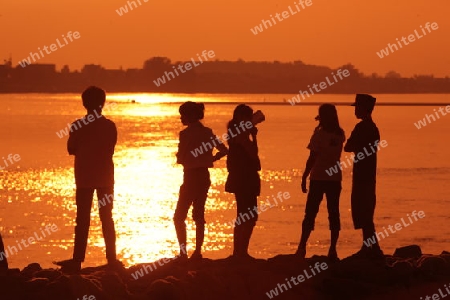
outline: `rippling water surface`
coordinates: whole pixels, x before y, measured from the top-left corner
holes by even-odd
[[[261,174],[263,182],[260,202],[271,201],[280,192],[288,192],[292,196],[279,205],[261,213],[250,246],[251,255],[263,258],[294,252],[298,243],[306,196],[299,191],[300,178],[308,153],[306,146],[316,124],[314,120],[318,108],[313,106],[293,106],[281,102],[290,95],[174,95],[120,94],[109,96],[107,100],[118,104],[104,113],[118,125],[119,138],[114,158],[116,175],[114,213],[117,235],[118,257],[128,265],[174,256],[178,249],[172,219],[182,178],[182,168],[175,164],[178,132],[184,128],[179,121],[178,106],[183,101],[232,101],[253,102],[253,109],[262,109],[268,119],[259,126],[260,155],[263,167]],[[27,95],[0,95],[3,108],[0,112],[0,167],[6,167],[0,171],[0,227],[6,246],[15,246],[19,250],[9,257],[11,267],[23,267],[32,262],[38,262],[48,268],[53,260],[71,258],[75,215],[74,194],[73,159],[66,152],[66,137],[60,138],[55,134],[85,113],[78,95],[62,94],[48,95],[31,94]],[[435,253],[450,249],[447,244],[450,220],[449,201],[449,142],[450,116],[443,117],[419,130],[412,124],[439,107],[380,107],[375,108],[374,118],[388,146],[379,152],[378,191],[376,222],[379,231],[404,220],[408,226],[381,241],[382,248],[389,253],[398,246],[416,243],[422,246],[424,252]],[[234,196],[224,192],[226,176],[225,159],[221,159],[211,171],[212,183],[206,208],[207,228],[204,250],[204,257],[221,258],[230,255],[232,250],[232,229],[229,224],[235,216]],[[341,198],[341,213],[342,231],[337,250],[342,257],[357,251],[361,244],[360,232],[352,229],[350,205],[351,168],[344,169],[343,191]],[[97,265],[105,263],[104,246],[96,204],[93,206],[86,265]],[[329,243],[328,223],[325,203],[323,203],[306,254],[326,254]],[[231,118],[234,104],[207,104],[204,124],[211,127],[218,136],[225,133],[226,122]],[[450,102],[449,95],[379,95],[380,102]],[[350,107],[338,106],[338,112],[347,137],[357,122]],[[55,224],[58,230],[25,247],[16,245],[22,240],[32,237],[48,224]],[[316,95],[314,101],[350,102],[353,95]],[[411,223],[406,216],[415,210],[425,212],[426,217]],[[189,245],[194,246],[195,231],[190,217],[188,223]],[[20,161],[7,166],[4,161],[10,153],[20,155]],[[279,101],[281,105],[261,105],[265,101]]]

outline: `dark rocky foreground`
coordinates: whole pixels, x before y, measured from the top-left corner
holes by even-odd
[[[98,299],[155,299],[159,300],[186,299],[224,300],[235,299],[270,299],[267,293],[277,288],[278,296],[272,293],[272,298],[280,299],[418,299],[435,294],[447,294],[445,287],[450,285],[450,253],[444,252],[440,255],[423,255],[417,245],[397,249],[394,256],[386,255],[385,260],[374,261],[349,257],[333,264],[321,255],[304,260],[300,260],[290,255],[280,255],[270,259],[244,263],[227,260],[214,260],[205,259],[195,262],[160,261],[160,264],[140,264],[127,269],[111,270],[104,266],[87,268],[82,269],[81,273],[76,275],[64,274],[54,269],[42,269],[37,263],[31,264],[21,271],[12,269],[6,276],[0,276],[0,299],[32,299],[36,300],[67,299]],[[144,274],[143,266],[147,266],[147,274]],[[280,290],[281,284],[285,284],[282,294]],[[326,270],[317,267],[326,265]],[[301,283],[299,274],[304,276]],[[136,271],[140,272],[144,276],[139,276]],[[151,272],[148,266],[154,266]]]

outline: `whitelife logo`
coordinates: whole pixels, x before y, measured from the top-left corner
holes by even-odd
[[[38,48],[38,52],[40,53],[36,53],[30,52],[30,56],[29,56],[21,61],[19,61],[20,66],[23,68],[27,67],[26,66],[31,64],[31,59],[35,62],[45,56],[43,52],[43,49],[47,55],[58,50],[59,49],[64,47],[69,44],[68,40],[71,42],[80,38],[80,32],[76,31],[72,33],[72,31],[69,31],[66,37],[63,33],[62,38],[65,43],[61,43],[58,37],[56,40],[56,44],[54,43],[49,46],[45,45],[42,50],[39,46]]]
[[[313,83],[312,88],[309,84],[308,86],[310,94],[309,92],[300,90],[298,95],[295,96],[288,100],[288,101],[292,106],[300,102],[305,99],[305,95],[309,98],[311,93],[313,96],[314,94],[313,89],[318,93],[330,86],[331,86],[338,82],[337,76],[342,80],[345,78],[350,76],[350,72],[346,69],[345,68],[342,72],[340,68],[336,72],[336,76],[333,71],[331,74],[333,76],[334,82],[330,81],[330,80],[327,75],[326,79],[325,77],[326,82],[324,81],[323,81],[318,84]],[[300,98],[300,94],[302,98],[301,100]]]
[[[421,30],[424,35],[420,35],[417,30],[414,30],[414,34],[410,34],[406,39],[406,37],[402,36],[401,40],[405,46],[415,41],[417,36],[417,39],[421,39],[422,37],[427,35],[427,33],[424,28],[420,25]],[[375,53],[381,58],[385,58],[383,57],[387,56],[395,51],[398,51],[399,49],[395,43],[393,44],[388,43],[387,47],[379,52]],[[435,22],[432,23],[428,22],[425,25],[426,30],[427,28],[428,33],[431,33],[430,26],[432,30],[436,30],[439,28],[437,23]],[[396,38],[397,43],[400,48],[403,48],[402,44],[398,38]],[[409,43],[405,40],[408,39]],[[391,51],[389,54],[389,49]]]
[[[104,112],[110,111],[116,108],[117,104],[113,103],[109,103],[104,106],[105,107],[99,109],[100,113],[97,112],[97,110],[94,110],[94,114],[87,115],[77,120],[71,124],[67,124],[67,127],[63,129],[58,132],[56,132],[56,134],[60,139],[69,135],[69,132],[71,132],[75,131],[79,129],[84,125],[88,125],[89,123],[93,122],[97,119],[102,117]]]
[[[141,0],[137,0],[135,1],[127,1],[127,5],[125,5],[116,10],[116,11],[119,16],[123,16],[123,15],[128,13],[129,12],[128,8],[130,8],[130,12],[131,11],[135,8],[138,8],[136,1],[139,3],[139,6],[142,6]],[[145,3],[149,2],[149,0],[142,0]],[[132,5],[134,5],[134,8],[133,7]]]
[[[261,207],[255,206],[252,209],[248,208],[249,213],[240,213],[238,217],[232,221],[228,223],[230,227],[235,228],[233,227],[238,226],[247,221],[251,219],[250,214],[253,219],[255,217],[254,212],[258,215],[262,212],[264,212],[273,207],[275,207],[279,204],[277,200],[273,194],[272,197],[275,203],[276,204],[272,205],[269,198],[265,203],[263,203],[259,206]],[[289,192],[280,192],[282,191],[278,192],[277,197],[280,201],[282,204],[283,200],[291,199],[289,198],[291,197]]]
[[[2,261],[5,257],[8,258],[13,254],[17,254],[19,250],[24,250],[22,249],[28,247],[36,242],[36,240],[39,241],[55,232],[59,230],[59,228],[54,224],[50,225],[46,225],[45,228],[41,229],[40,236],[38,232],[34,232],[34,236],[29,237],[27,240],[23,239],[19,242],[20,241],[16,240],[17,246],[18,247],[9,245],[5,250],[5,251],[0,252],[0,261]],[[47,234],[43,231],[46,230]],[[23,244],[23,248],[22,247]]]
[[[425,117],[417,122],[418,123],[414,123],[417,129],[421,129],[421,128],[426,126],[432,122],[435,122],[437,116],[437,119],[440,119],[440,116],[436,110],[437,109],[433,109],[435,116],[432,114],[425,114]],[[442,116],[446,116],[449,112],[450,114],[450,105],[447,105],[445,108],[441,107],[437,110],[441,113]],[[445,113],[444,111],[445,109]]]
[[[338,161],[334,167],[330,167],[329,169],[324,171],[329,175],[327,176],[333,176],[331,175],[339,173],[339,169],[343,171],[343,167],[347,168],[352,165],[351,164],[352,160],[354,164],[355,164],[360,161],[367,157],[372,155],[381,150],[381,147],[384,148],[388,146],[388,144],[386,140],[380,140],[382,141],[375,140],[373,147],[371,143],[370,142],[367,148],[365,147],[363,148],[364,152],[363,151],[359,152],[355,155],[356,154],[350,154],[350,158],[349,159],[347,155],[346,157],[346,162],[342,162]],[[371,152],[370,153],[367,149],[369,146],[371,150]]]
[[[155,80],[153,80],[154,84],[158,87],[162,86],[161,85],[166,83],[166,77],[168,82],[169,81],[180,75],[177,70],[178,69],[183,74],[192,69],[192,67],[196,67],[204,63],[203,62],[203,61],[198,53],[197,52],[197,56],[200,62],[201,63],[196,63],[193,58],[191,58],[192,64],[190,62],[186,62],[184,65],[184,71],[183,69],[183,65],[179,63],[177,67],[173,66],[172,66],[174,73],[175,71],[176,77],[173,72],[169,71],[165,71],[163,76],[158,78]],[[213,50],[208,50],[210,51],[203,50],[202,55],[205,61],[208,61],[208,57],[211,59],[215,57],[215,54]],[[171,79],[169,75],[173,76],[172,77]]]
[[[418,221],[418,217],[421,219],[425,217],[425,215],[424,211],[420,211],[418,212],[414,211],[411,213],[411,217],[408,213],[407,215],[409,222],[409,223],[405,222],[404,218],[401,218],[401,223],[399,222],[394,225],[395,226],[389,225],[388,228],[391,234],[396,233],[396,232],[401,230],[405,227],[411,226],[410,225],[414,222],[412,219],[413,217],[415,221]],[[387,229],[383,227],[384,231],[383,235],[383,231],[379,232],[376,232],[372,237],[367,239],[363,241],[366,247],[370,247],[375,244],[376,244],[377,240],[379,241],[382,239],[389,237],[389,233]],[[392,228],[395,227],[395,230]]]
[[[316,262],[314,266],[315,267],[310,266],[310,275],[307,269],[303,270],[303,274],[301,274],[296,277],[292,276],[290,279],[286,278],[286,284],[280,284],[280,283],[273,289],[268,292],[266,292],[267,298],[272,299],[285,291],[287,291],[292,288],[291,282],[296,286],[303,282],[307,279],[309,279],[319,274],[320,272],[328,269],[328,265],[324,262],[322,263]]]
[[[8,167],[21,160],[21,158],[19,154],[14,154],[10,153],[10,155],[9,153],[6,160],[3,156],[2,158],[3,160],[3,164],[0,163],[0,170],[3,170]],[[9,164],[8,162],[9,160]]]
[[[276,19],[280,22],[298,13],[308,7],[312,5],[312,0],[300,0],[297,2],[299,3],[295,2],[294,3],[296,9],[292,9],[292,7],[288,6],[289,11],[287,10],[283,11],[281,14],[277,12],[275,15]],[[277,24],[276,20],[275,19],[271,13],[270,18],[272,21],[262,19],[260,25],[255,26],[255,27],[250,29],[251,32],[255,35],[264,31],[264,29],[267,29]],[[301,5],[301,10],[300,8]]]
[[[203,149],[205,150],[205,154],[208,150],[212,150],[215,146],[217,149],[217,143],[222,144],[224,143],[216,136],[210,137],[211,141],[205,142],[202,143],[202,146],[190,151],[193,156],[196,157],[204,153]],[[232,128],[229,128],[227,132],[222,135],[222,139],[227,142],[231,137],[235,137],[242,132],[239,129],[237,124],[234,124],[237,134],[233,134]],[[242,131],[243,132],[252,128],[253,128],[253,126],[252,122],[248,121],[244,123],[244,121],[241,121],[239,125]]]

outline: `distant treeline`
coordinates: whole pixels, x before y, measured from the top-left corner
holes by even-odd
[[[99,65],[88,64],[83,67],[81,71],[70,71],[69,66],[65,66],[58,72],[54,64],[33,64],[23,67],[19,65],[13,67],[11,60],[0,66],[0,93],[44,92],[49,93],[79,92],[89,85],[99,85],[109,92],[160,92],[183,93],[275,93],[296,94],[300,91],[307,91],[315,85],[319,86],[325,81],[326,88],[317,89],[322,93],[450,93],[450,77],[436,78],[432,75],[416,75],[410,78],[404,78],[393,70],[382,76],[376,74],[366,75],[360,72],[351,64],[344,65],[336,69],[332,69],[324,66],[308,65],[300,61],[285,63],[276,61],[272,62],[221,61],[220,60],[199,62],[173,62],[165,57],[153,57],[144,62],[142,69],[106,69]],[[349,71],[351,75],[337,81],[333,80],[339,69]],[[194,64],[194,68],[181,72],[179,65],[184,66],[188,63]],[[169,72],[175,73],[177,69],[178,76],[172,76]],[[162,80],[158,82],[158,78],[164,79],[165,83],[161,84]],[[334,82],[333,86],[328,84],[327,82]]]

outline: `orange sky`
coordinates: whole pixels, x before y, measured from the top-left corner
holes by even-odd
[[[49,46],[69,31],[78,31],[81,37],[39,60],[40,63],[56,63],[58,68],[67,63],[73,69],[79,69],[86,63],[100,64],[108,68],[122,68],[142,67],[143,61],[153,56],[167,56],[173,61],[190,59],[203,50],[213,50],[219,60],[270,60],[289,61],[300,60],[306,63],[336,67],[350,62],[366,74],[377,73],[383,75],[390,70],[396,70],[404,76],[416,74],[433,74],[439,77],[450,76],[450,17],[450,0],[380,0],[376,1],[344,0],[338,1],[312,0],[312,5],[257,35],[249,30],[277,12],[281,13],[298,0],[281,0],[173,1],[139,0],[142,5],[122,16],[116,14],[116,9],[127,4],[127,0],[57,0],[15,0],[2,2],[0,12],[0,59],[7,59],[12,52],[14,66],[31,52],[37,52],[38,47]],[[375,53],[397,39],[413,33],[428,22],[436,22],[440,28],[381,59]]]

